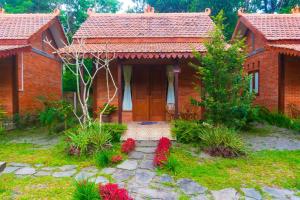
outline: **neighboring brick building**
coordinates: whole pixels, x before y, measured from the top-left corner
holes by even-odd
[[[247,46],[248,56],[244,68],[248,74],[252,74],[252,79],[250,88],[257,93],[255,103],[264,106],[273,111],[279,111],[290,115],[293,109],[300,110],[300,12],[298,7],[292,10],[292,14],[246,14],[239,10],[239,19],[235,31],[233,35],[233,39],[240,37],[245,37]]]
[[[0,106],[4,108],[9,115],[18,113],[21,115],[28,113],[33,113],[40,109],[42,105],[37,98],[41,96],[54,99],[60,99],[62,95],[62,65],[59,59],[52,54],[53,50],[43,41],[48,38],[56,48],[63,47],[66,41],[65,35],[58,18],[59,10],[55,10],[52,14],[7,14],[0,7]]]
[[[214,25],[209,15],[211,10],[207,9],[204,13],[154,13],[154,8],[148,7],[144,13],[120,14],[102,14],[94,13],[90,11],[88,19],[84,22],[74,36],[75,41],[79,39],[85,39],[86,44],[84,50],[88,52],[94,52],[106,50],[115,54],[115,59],[110,65],[112,73],[120,89],[117,96],[113,102],[118,108],[118,112],[113,116],[113,120],[121,122],[140,121],[162,121],[166,120],[167,108],[176,115],[182,112],[186,109],[191,109],[190,97],[199,97],[199,93],[195,89],[195,85],[199,84],[194,70],[188,63],[194,60],[193,49],[203,53],[205,52],[203,42],[209,39],[209,34],[213,29]],[[105,70],[99,73],[94,85],[94,112],[107,101],[106,82]],[[111,81],[109,81],[111,90],[110,95],[114,92]],[[73,43],[73,46],[77,51],[80,46]]]

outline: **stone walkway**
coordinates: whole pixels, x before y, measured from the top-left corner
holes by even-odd
[[[216,191],[211,191],[195,182],[189,179],[180,179],[176,181],[168,175],[164,174],[160,176],[156,173],[152,163],[157,142],[155,141],[139,141],[134,152],[132,152],[127,160],[113,168],[107,168],[100,170],[93,166],[80,169],[75,165],[66,165],[58,167],[48,167],[40,164],[32,165],[21,163],[8,163],[8,164],[3,173],[14,173],[17,177],[30,176],[34,177],[41,176],[52,176],[56,178],[65,177],[73,177],[77,180],[87,180],[104,184],[109,182],[109,177],[112,177],[121,187],[125,187],[129,192],[132,197],[136,200],[152,199],[161,200],[177,200],[182,195],[188,196],[192,200],[204,200],[208,199],[219,200],[236,200],[240,199],[251,200],[262,200],[263,198],[260,192],[253,188],[242,188],[240,193],[232,188],[228,188]],[[272,199],[281,200],[300,200],[295,191],[280,189],[276,188],[264,187],[262,191]]]

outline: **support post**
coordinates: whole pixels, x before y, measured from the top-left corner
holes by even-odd
[[[278,70],[279,74],[278,81],[278,110],[280,113],[284,113],[285,111],[285,77],[285,58],[283,54],[279,54],[278,58],[279,60]]]
[[[122,73],[123,65],[121,61],[118,61],[118,89],[118,123],[121,124],[122,122],[122,109],[123,111],[122,104],[123,99],[122,88]]]
[[[179,92],[178,94],[179,84],[179,79],[178,81],[179,77],[180,69],[178,61],[176,61],[176,63],[174,67],[174,84],[175,88],[174,86],[175,94],[175,119],[178,119],[179,117],[179,111],[178,96]]]

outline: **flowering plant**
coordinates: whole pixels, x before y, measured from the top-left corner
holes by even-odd
[[[105,185],[103,185],[99,184],[99,191],[100,195],[103,200],[132,200],[134,199],[130,197],[126,189],[120,188],[119,188],[117,184],[113,184],[109,183]]]
[[[111,157],[111,162],[114,163],[118,163],[122,161],[123,159],[121,155],[115,155]]]
[[[135,140],[131,138],[129,138],[122,144],[121,151],[122,152],[128,154],[135,149],[136,143],[135,145]]]
[[[167,161],[169,154],[170,154],[171,142],[168,138],[162,137],[159,141],[157,148],[155,152],[154,160],[153,162],[154,166],[163,166]]]

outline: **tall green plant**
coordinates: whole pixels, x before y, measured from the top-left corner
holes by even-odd
[[[191,64],[196,68],[198,76],[202,84],[202,88],[198,88],[202,100],[193,99],[192,101],[195,105],[204,106],[205,108],[205,114],[207,119],[216,124],[224,124],[230,127],[240,127],[245,125],[247,117],[251,107],[253,96],[248,90],[249,82],[249,77],[243,73],[243,64],[246,57],[244,40],[236,40],[230,45],[226,42],[223,35],[224,27],[223,23],[224,19],[223,14],[223,10],[214,18],[216,26],[214,30],[211,34],[211,39],[204,44],[208,52],[202,57],[200,53],[194,52],[195,56],[199,62],[198,64]]]

